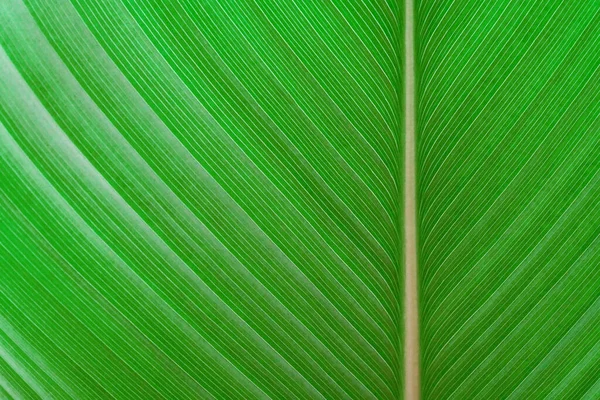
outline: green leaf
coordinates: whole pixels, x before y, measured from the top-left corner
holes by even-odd
[[[600,202],[600,5],[599,1],[526,0],[520,1],[418,0],[417,9],[418,145],[419,243],[423,394],[425,399],[596,399],[600,397]]]
[[[374,0],[52,0],[3,0],[0,9],[0,398],[83,399],[254,399],[398,399],[420,388],[423,399],[596,399],[600,397],[600,4],[599,0],[414,0]],[[418,256],[418,310],[412,293],[416,252]],[[412,179],[416,167],[416,196]]]
[[[400,398],[402,388],[402,198],[402,9],[397,1],[269,1],[3,0],[0,9],[0,398],[100,399],[271,398]]]

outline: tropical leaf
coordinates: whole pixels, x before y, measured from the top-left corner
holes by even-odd
[[[394,399],[403,397],[433,399],[596,399],[600,397],[600,69],[600,1],[532,0],[419,0],[413,1],[189,0],[3,0],[0,11],[0,398],[183,398],[313,398]],[[418,249],[418,322],[413,287]]]
[[[600,5],[599,1],[525,0],[521,1],[417,0],[416,9],[417,102],[420,302],[423,392],[425,399],[600,399],[600,179]]]
[[[0,398],[144,398],[282,398],[401,398],[402,270],[402,55],[403,13],[395,1],[269,1],[2,0],[0,10]]]

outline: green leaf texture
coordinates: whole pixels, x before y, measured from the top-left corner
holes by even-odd
[[[219,0],[2,0],[0,12],[0,398],[31,399],[236,399],[401,398],[402,386],[402,234],[402,18],[400,2],[389,0],[259,0],[255,1]]]
[[[423,395],[424,399],[600,399],[600,2],[596,0],[487,0],[416,0],[416,18],[418,159],[419,233]]]

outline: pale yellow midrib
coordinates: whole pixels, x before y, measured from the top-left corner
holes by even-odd
[[[405,269],[405,341],[404,345],[405,389],[405,400],[419,400],[420,394],[419,345],[417,263],[416,195],[415,164],[415,84],[414,57],[414,5],[413,0],[405,0],[405,34],[404,43],[405,55],[405,141],[404,218],[405,227],[404,231]]]

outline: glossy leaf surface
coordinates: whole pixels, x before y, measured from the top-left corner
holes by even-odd
[[[398,3],[381,1],[261,1],[7,0],[0,3],[0,272],[0,384],[3,396],[18,398],[167,398],[281,398],[397,398],[401,392],[401,177],[402,13]]]

